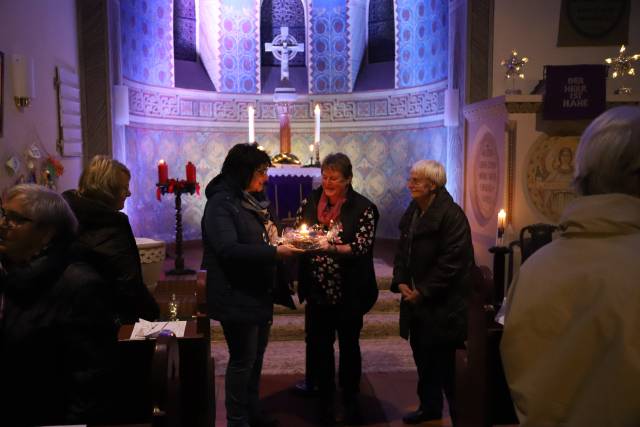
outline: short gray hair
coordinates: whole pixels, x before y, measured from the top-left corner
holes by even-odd
[[[33,221],[36,226],[51,227],[56,231],[52,241],[70,241],[74,238],[78,228],[78,222],[72,210],[62,196],[50,189],[40,185],[34,184],[20,184],[11,188],[7,194],[7,200],[11,200],[17,197],[22,197],[25,201],[24,205],[26,215]]]
[[[574,179],[574,185],[577,192],[582,195],[589,195],[615,193],[621,193],[640,196],[640,107],[628,106],[623,106],[610,109],[599,116],[587,127],[582,136],[576,152]]]
[[[437,188],[441,188],[445,186],[447,181],[445,168],[442,164],[434,160],[420,160],[413,164],[410,172],[418,174],[418,175],[431,181],[435,184]]]

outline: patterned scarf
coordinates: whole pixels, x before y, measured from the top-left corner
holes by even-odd
[[[329,227],[332,221],[337,222],[339,218],[342,205],[343,205],[346,200],[346,196],[341,197],[336,203],[335,205],[330,205],[329,201],[324,192],[322,192],[318,205],[317,210],[317,216],[319,223]]]
[[[276,244],[278,237],[278,232],[277,228],[271,219],[268,209],[270,203],[268,200],[260,201],[247,191],[243,191],[243,198],[240,204],[246,209],[256,213],[263,223],[267,232],[265,238],[265,242],[271,244]]]

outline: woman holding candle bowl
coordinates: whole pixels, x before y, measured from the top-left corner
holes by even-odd
[[[212,179],[206,189],[207,202],[202,220],[203,252],[202,268],[207,270],[207,290],[209,315],[220,322],[228,345],[230,357],[225,377],[225,400],[228,427],[242,427],[273,426],[278,424],[260,411],[258,390],[263,358],[267,343],[273,314],[274,297],[277,293],[276,284],[276,266],[279,259],[293,256],[304,251],[285,245],[276,246],[277,231],[268,211],[268,203],[259,201],[254,195],[262,192],[268,179],[267,168],[271,165],[269,156],[255,144],[237,144],[228,152],[219,175]]]
[[[326,156],[321,164],[322,186],[311,193],[302,203],[297,215],[297,225],[319,225],[340,230],[336,237],[319,239],[317,251],[303,255],[300,260],[299,283],[300,300],[307,300],[306,312],[307,356],[313,358],[306,363],[315,375],[320,396],[320,418],[324,425],[336,423],[333,404],[334,380],[334,355],[333,346],[337,332],[340,348],[339,379],[345,411],[344,418],[348,424],[358,424],[361,420],[357,398],[361,374],[361,358],[359,340],[364,314],[369,311],[376,301],[378,292],[373,263],[373,247],[377,223],[379,215],[376,206],[351,187],[352,167],[349,158],[340,152]]]

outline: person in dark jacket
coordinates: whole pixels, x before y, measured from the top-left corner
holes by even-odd
[[[277,230],[268,212],[268,202],[257,200],[253,193],[261,193],[268,178],[267,170],[271,163],[268,155],[255,144],[238,144],[231,148],[223,163],[221,173],[208,184],[206,190],[207,202],[202,220],[203,252],[202,268],[207,270],[207,290],[209,313],[213,319],[220,321],[228,345],[230,357],[225,376],[225,400],[228,427],[271,426],[277,423],[261,412],[259,406],[259,383],[263,359],[272,320],[276,277],[276,268],[278,259],[291,256],[302,251],[286,245],[276,245]]]
[[[119,211],[124,208],[126,198],[130,196],[129,183],[131,175],[127,167],[116,160],[103,156],[95,156],[82,173],[79,182],[78,190],[64,191],[63,196],[71,207],[79,221],[79,231],[75,245],[77,249],[86,253],[87,258],[101,275],[111,283],[112,291],[111,298],[115,307],[116,324],[136,323],[139,318],[152,321],[159,317],[159,307],[143,281],[140,258],[133,233],[127,215]]]
[[[319,252],[301,256],[299,271],[299,294],[301,301],[307,300],[306,311],[307,357],[313,357],[307,364],[317,382],[320,398],[320,419],[325,424],[335,424],[333,397],[335,386],[334,352],[333,347],[337,332],[340,349],[339,368],[339,384],[342,390],[346,423],[356,424],[361,421],[358,399],[361,371],[361,357],[359,340],[364,314],[368,312],[377,300],[378,292],[373,263],[373,248],[377,223],[379,216],[377,208],[371,201],[355,191],[351,185],[352,167],[349,158],[340,152],[326,156],[321,165],[322,186],[314,191],[302,203],[297,215],[297,225],[305,224],[310,227],[316,225],[335,230],[338,234],[321,241]]]
[[[111,363],[117,343],[117,332],[112,320],[113,315],[105,301],[107,285],[91,266],[77,258],[69,249],[77,224],[73,213],[61,196],[44,187],[31,184],[24,184],[11,188],[0,212],[0,257],[2,264],[0,272],[0,426],[12,426],[77,424],[101,421],[109,410],[110,378],[113,372]]]
[[[419,408],[403,417],[404,424],[414,424],[442,417],[443,390],[448,400],[451,418],[455,423],[454,376],[455,350],[464,345],[467,329],[467,298],[469,291],[469,279],[474,262],[474,257],[469,224],[464,212],[454,201],[445,188],[446,176],[444,167],[434,160],[421,160],[413,165],[407,185],[413,199],[400,221],[400,238],[395,258],[391,290],[402,294],[400,318],[401,336],[409,338],[419,377],[417,392],[420,402]]]

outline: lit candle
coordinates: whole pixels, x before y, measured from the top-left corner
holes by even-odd
[[[310,144],[309,146],[309,150],[311,154],[313,154],[315,150],[315,144]]]
[[[497,246],[504,246],[503,242],[503,238],[506,225],[506,211],[503,209],[501,209],[498,214],[497,231]]]
[[[161,185],[162,184],[166,183],[168,180],[168,166],[165,161],[161,159],[158,164],[158,181]]]
[[[315,117],[315,135],[314,142],[319,143],[320,139],[320,108],[319,104],[316,104],[314,111]]]
[[[302,235],[306,236],[310,233],[309,232],[307,225],[303,223],[304,224],[301,224],[299,231]]]
[[[187,182],[191,183],[195,183],[196,181],[196,169],[195,165],[191,162],[189,161],[186,166],[186,176]]]
[[[255,112],[254,107],[250,105],[248,107],[249,129],[249,143],[254,143],[255,141],[255,137],[254,120]]]

